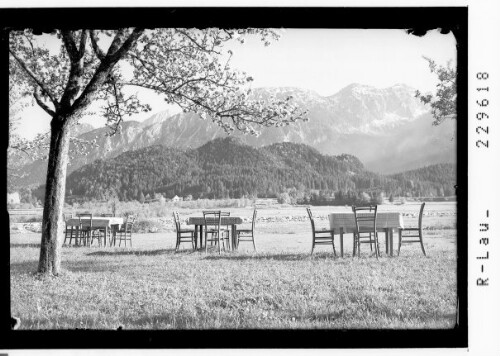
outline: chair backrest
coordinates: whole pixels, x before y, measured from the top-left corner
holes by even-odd
[[[252,231],[254,231],[255,227],[257,213],[257,209],[254,209],[252,221]]]
[[[422,229],[422,225],[423,211],[425,206],[425,202],[424,201],[421,205],[419,215],[419,229]]]
[[[65,222],[66,222],[73,217],[73,214],[71,213],[63,213],[63,218]]]
[[[125,232],[131,232],[131,231],[136,219],[136,215],[131,214],[129,215],[128,215],[126,220],[125,223]]]
[[[313,231],[315,231],[315,226],[314,219],[312,215],[311,209],[309,208],[310,207],[306,208],[312,227]]]
[[[176,231],[179,232],[180,230],[180,219],[177,211],[175,211],[173,212],[174,222],[176,227]]]
[[[92,228],[92,222],[93,214],[91,213],[80,213],[76,215],[79,219],[79,223],[80,227],[83,227],[85,225],[86,229],[88,226],[91,230]],[[84,220],[81,219],[84,218]],[[85,223],[84,225],[82,224]]]
[[[207,231],[208,226],[213,226],[218,231],[220,231],[221,219],[221,211],[203,211],[204,223],[205,231]]]
[[[356,233],[372,231],[376,231],[377,206],[378,205],[370,205],[368,206],[364,206],[360,207],[352,206],[352,209],[354,213]]]

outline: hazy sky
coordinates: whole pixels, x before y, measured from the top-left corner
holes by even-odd
[[[425,37],[408,36],[403,30],[364,30],[342,29],[283,29],[281,39],[267,47],[257,38],[247,37],[244,45],[236,44],[229,46],[233,51],[232,67],[245,71],[254,78],[253,87],[288,86],[313,90],[324,96],[332,95],[351,83],[358,83],[383,88],[399,83],[404,83],[424,92],[433,91],[437,82],[435,76],[429,72],[427,63],[422,56],[430,57],[440,64],[444,64],[449,60],[456,62],[456,43],[452,34],[443,35],[436,31],[429,32]],[[18,131],[22,135],[29,138],[49,129],[49,116],[36,106],[23,111]],[[142,121],[154,113],[168,108],[161,98],[144,94],[140,96],[151,104],[154,110],[150,113],[140,114],[130,119]],[[99,127],[104,122],[94,116],[83,120]]]

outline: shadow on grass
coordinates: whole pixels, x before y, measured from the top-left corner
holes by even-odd
[[[18,274],[31,273],[35,274],[38,269],[38,261],[26,261],[24,262],[16,263],[12,263],[10,264],[10,268],[11,274]]]
[[[185,252],[193,252],[191,251],[184,251],[180,250],[180,251],[176,253],[174,249],[162,249],[158,250],[135,250],[113,251],[98,251],[85,254],[88,256],[125,256],[129,255],[146,256],[154,256],[168,254],[177,254],[181,254]]]
[[[329,254],[324,253],[320,254],[316,254],[312,255],[308,253],[298,253],[294,254],[290,253],[286,254],[280,253],[275,254],[241,254],[219,255],[208,255],[203,259],[212,260],[275,260],[288,261],[313,260],[317,258],[328,258],[337,259],[338,257],[334,257],[333,253]]]
[[[10,248],[40,248],[41,244],[39,243],[10,243]]]

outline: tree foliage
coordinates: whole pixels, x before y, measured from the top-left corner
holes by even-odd
[[[128,116],[151,109],[149,105],[141,102],[133,88],[146,88],[162,95],[167,103],[179,105],[184,111],[197,112],[204,119],[212,119],[228,133],[236,129],[258,135],[258,126],[279,126],[285,123],[306,118],[305,113],[299,111],[289,98],[282,100],[275,99],[267,103],[251,99],[251,83],[253,78],[245,73],[231,68],[229,64],[233,52],[224,49],[225,42],[234,41],[244,42],[244,35],[259,35],[266,46],[271,40],[279,38],[277,32],[267,29],[226,30],[213,28],[200,30],[192,29],[163,28],[151,30],[135,29],[122,29],[115,31],[82,30],[78,31],[56,31],[47,37],[56,37],[61,41],[59,50],[42,47],[43,41],[30,30],[12,33],[10,39],[10,49],[12,69],[11,77],[15,78],[24,95],[32,96],[40,107],[53,117],[57,109],[67,106],[76,107],[79,117],[95,113],[88,110],[84,112],[89,103],[88,94],[95,90],[93,98],[101,104],[101,115],[106,118],[112,135],[120,130],[120,123]],[[93,87],[97,74],[111,63],[122,59],[122,63],[113,67],[99,85]]]
[[[425,104],[430,105],[432,114],[434,118],[433,125],[438,125],[447,119],[456,119],[456,107],[457,91],[456,84],[457,74],[456,67],[452,67],[451,60],[447,63],[446,67],[437,65],[435,61],[429,58],[425,57],[423,58],[428,62],[431,73],[435,73],[439,81],[436,87],[436,91],[435,95],[429,94],[424,95],[417,90],[414,96],[418,98]]]

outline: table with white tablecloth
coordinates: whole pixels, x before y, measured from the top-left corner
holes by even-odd
[[[385,232],[386,238],[386,253],[393,255],[393,230],[396,229],[404,228],[404,224],[402,214],[397,212],[378,212],[377,214],[376,225],[377,231]],[[336,232],[338,231],[340,235],[340,241],[341,255],[343,258],[343,233],[354,233],[356,226],[354,217],[354,213],[350,213],[332,213],[328,215],[330,224],[330,228]],[[369,216],[372,214],[361,213],[357,215],[361,217],[365,215]]]
[[[237,216],[221,216],[220,226],[231,226],[231,231],[230,248],[234,250],[237,246],[237,242],[236,225],[244,223],[243,222],[242,218]],[[205,220],[203,216],[197,217],[189,217],[187,221],[187,225],[195,225],[195,248],[197,248],[197,239],[196,237],[199,233],[200,247],[202,247],[202,243],[203,227],[205,223]],[[216,225],[216,220],[208,218],[207,221],[208,225]]]
[[[100,217],[92,217],[92,228],[103,228],[105,235],[104,243],[106,247],[106,239],[109,235],[110,239],[109,243],[111,247],[112,242],[115,242],[115,234],[116,232],[124,222],[124,219],[121,217]],[[81,227],[86,227],[90,226],[90,218],[83,217],[81,218],[71,218],[66,221],[66,225],[78,230]]]

